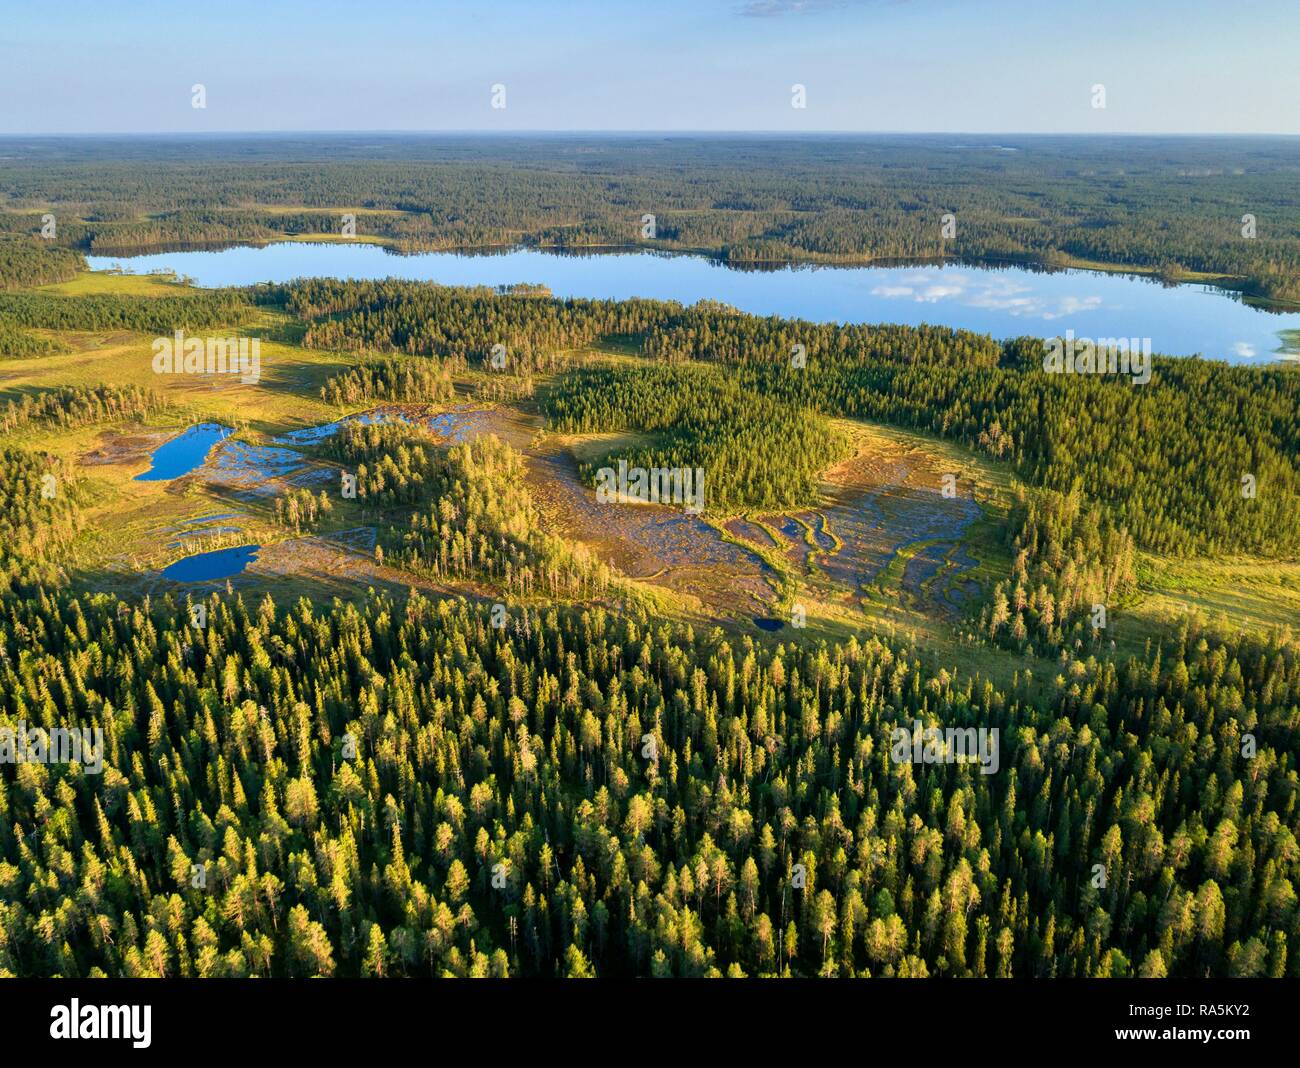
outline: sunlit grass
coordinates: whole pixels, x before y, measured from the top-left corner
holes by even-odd
[[[182,284],[173,276],[165,274],[140,275],[117,273],[106,271],[85,271],[70,281],[45,285],[32,291],[61,296],[90,296],[113,295],[142,296],[176,296],[192,290]]]

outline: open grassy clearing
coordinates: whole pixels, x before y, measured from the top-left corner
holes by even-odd
[[[1300,625],[1300,561],[1266,561],[1247,558],[1237,559],[1180,561],[1146,555],[1141,560],[1139,600],[1113,616],[1113,635],[1120,647],[1137,653],[1151,634],[1172,625],[1187,614],[1200,615],[1214,622],[1225,622],[1231,630],[1289,628],[1294,635]]]
[[[174,296],[184,293],[189,287],[184,286],[175,276],[164,274],[141,275],[103,271],[86,271],[69,281],[37,287],[34,291],[59,296],[89,296],[112,295],[141,296]]]

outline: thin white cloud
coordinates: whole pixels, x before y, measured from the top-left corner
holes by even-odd
[[[962,295],[965,291],[961,285],[953,285],[933,284],[923,289],[916,299],[928,302],[935,302]]]
[[[845,0],[747,0],[737,8],[737,13],[743,17],[759,18],[792,15],[810,14],[846,6]]]
[[[1102,308],[1103,300],[1100,296],[1071,296],[1051,297],[1035,294],[1031,286],[1011,279],[945,271],[942,276],[918,274],[903,282],[884,283],[871,289],[871,294],[879,298],[909,300],[919,303],[937,303],[943,301],[956,301],[966,306],[1004,313],[1016,317],[1049,321]]]

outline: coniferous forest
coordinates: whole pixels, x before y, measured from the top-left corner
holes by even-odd
[[[1272,299],[1271,315],[1300,293],[1294,146],[1274,141],[1040,139],[1024,155],[974,139],[962,155],[928,137],[780,140],[348,137],[194,142],[187,155],[164,143],[21,138],[0,162],[0,952],[0,977],[1300,978],[1300,376],[1293,362],[1154,354],[1146,383],[1115,374],[1053,374],[1042,355],[1064,322],[1031,320],[1010,337],[934,322],[865,323],[746,313],[722,301],[556,296],[541,282],[460,286],[387,278],[293,277],[255,284],[201,285],[173,270],[133,273],[131,254],[332,236],[345,210],[366,240],[400,251],[503,248],[708,254],[712,268],[893,261],[1125,269],[1219,285],[1204,300]],[[699,506],[602,498],[603,478],[614,470],[708,475]],[[185,340],[259,345],[252,377],[157,369],[154,353]],[[99,753],[54,755],[67,731],[102,737]],[[1247,206],[1271,219],[1258,242],[1232,236]],[[955,245],[934,239],[941,208],[962,218]],[[222,573],[186,570],[233,551],[244,563]],[[633,226],[644,203],[659,209],[654,237]]]
[[[592,302],[404,284],[314,282],[176,297],[10,298],[19,323],[149,330],[175,305],[187,322],[275,313],[303,335],[304,353],[339,352],[346,364],[318,389],[330,406],[457,402],[459,379],[489,376],[490,338],[504,337],[542,387],[532,404],[555,433],[635,432],[631,463],[703,465],[718,474],[709,508],[716,515],[797,507],[817,498],[818,473],[854,451],[844,418],[922,429],[1020,476],[1004,529],[1009,569],[971,614],[988,645],[990,670],[952,668],[899,632],[772,637],[653,611],[602,555],[555,534],[519,449],[492,435],[442,442],[413,421],[348,423],[305,453],[357,475],[355,501],[303,488],[276,498],[275,521],[292,536],[327,528],[341,510],[379,532],[371,555],[404,578],[346,599],[279,596],[231,584],[133,597],[95,589],[63,569],[94,505],[87,474],[39,447],[4,453],[0,721],[40,729],[100,727],[105,740],[101,775],[75,763],[6,763],[0,788],[0,972],[52,976],[1298,976],[1297,757],[1300,747],[1300,655],[1291,629],[1235,630],[1189,617],[1123,652],[1104,648],[1086,623],[1089,607],[1136,595],[1139,553],[1197,554],[1233,545],[1284,558],[1295,551],[1296,375],[1169,358],[1148,391],[1081,377],[1052,379],[1024,357],[1033,345],[936,328],[833,328],[653,302]],[[2,409],[6,433],[44,433],[159,418],[169,399],[136,386],[27,391]],[[1000,732],[997,765],[898,760],[894,732],[919,725]],[[1285,492],[1244,512],[1218,483],[1247,462]],[[639,338],[636,361],[573,367],[564,352],[627,336]],[[1061,653],[1053,671],[992,669],[1028,645]],[[1094,463],[1136,447],[1147,448],[1147,473]],[[808,350],[805,368],[784,359],[795,336]],[[583,483],[613,452],[578,465]],[[67,492],[41,493],[47,474]]]
[[[1295,751],[1300,670],[1294,647],[1250,637],[1227,641],[1189,628],[1125,664],[1078,662],[1045,689],[926,674],[913,651],[873,638],[817,649],[760,643],[605,609],[518,611],[500,628],[469,602],[375,596],[358,605],[276,607],[213,594],[204,631],[194,632],[185,607],[169,600],[146,606],[45,594],[11,599],[3,630],[9,711],[33,723],[94,722],[108,729],[104,781],[28,763],[4,783],[4,968],[13,974],[218,975],[826,975],[1119,976],[1295,974]],[[1005,732],[1001,771],[890,763],[891,726],[940,717],[947,723],[997,725]],[[208,886],[192,888],[194,865],[206,865]]]

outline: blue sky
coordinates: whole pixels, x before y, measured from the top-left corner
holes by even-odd
[[[26,3],[0,0],[0,133],[265,131],[272,130],[652,130],[1300,133],[1300,0],[834,0],[476,0],[461,2],[249,0]],[[791,86],[806,86],[806,108],[791,107]],[[207,108],[190,106],[195,82],[206,87]],[[1092,86],[1105,85],[1106,108],[1092,107]],[[490,106],[495,84],[505,85],[505,109]]]

